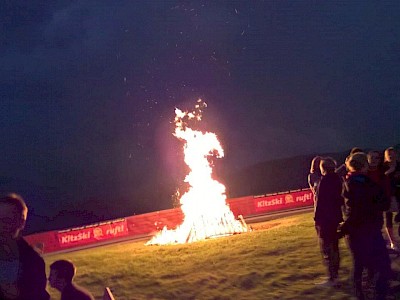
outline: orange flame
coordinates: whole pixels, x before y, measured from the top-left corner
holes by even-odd
[[[148,245],[159,244],[168,244],[192,242],[208,238],[233,234],[249,231],[243,219],[236,220],[232,212],[226,202],[225,186],[212,178],[212,168],[208,159],[209,156],[223,157],[224,153],[221,145],[214,133],[197,131],[187,127],[185,120],[195,119],[199,121],[201,120],[202,107],[206,107],[206,104],[199,99],[194,112],[183,112],[176,108],[175,113],[175,131],[174,135],[179,139],[185,141],[184,148],[184,157],[185,163],[189,166],[190,171],[185,180],[190,186],[189,190],[180,198],[181,208],[184,215],[183,223],[174,230],[169,230],[165,227],[147,243]]]

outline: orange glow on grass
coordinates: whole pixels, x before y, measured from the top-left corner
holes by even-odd
[[[175,229],[169,231],[166,227],[149,241],[146,245],[185,243],[203,240],[209,238],[234,234],[249,231],[243,219],[237,220],[226,203],[226,190],[224,185],[212,178],[212,167],[209,160],[210,155],[218,158],[223,157],[224,153],[220,143],[214,133],[197,131],[189,128],[187,122],[191,120],[201,121],[202,108],[207,105],[199,99],[194,112],[184,112],[178,109],[175,110],[175,136],[184,142],[184,161],[189,166],[190,170],[184,181],[190,185],[189,189],[180,199],[181,208],[184,215],[183,223]]]

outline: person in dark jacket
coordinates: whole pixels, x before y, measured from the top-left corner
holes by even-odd
[[[350,173],[344,184],[343,195],[345,199],[346,213],[346,219],[341,228],[341,232],[347,235],[350,249],[353,257],[353,281],[355,293],[357,299],[365,299],[362,289],[362,275],[364,268],[373,271],[377,278],[375,287],[376,299],[385,299],[388,288],[388,283],[391,273],[390,259],[382,233],[383,219],[383,211],[387,210],[389,206],[389,201],[382,188],[367,176],[368,166],[367,156],[363,153],[354,153],[347,161],[347,167]]]
[[[314,207],[315,211],[314,217],[316,230],[318,235],[321,253],[328,268],[328,273],[329,277],[328,281],[320,283],[323,285],[330,286],[335,285],[337,280],[340,261],[337,230],[339,225],[343,220],[342,211],[342,207],[344,203],[342,196],[342,180],[339,175],[335,173],[336,162],[332,158],[328,157],[329,158],[322,158],[320,164],[320,169],[322,176],[316,190],[315,205]]]
[[[28,209],[22,197],[16,194],[9,194],[0,197],[0,299],[5,300],[13,299],[14,300],[48,300],[50,297],[46,290],[46,283],[45,263],[41,256],[22,238],[20,234],[25,225]]]
[[[61,300],[95,300],[91,293],[79,286],[72,282],[76,272],[76,268],[72,262],[67,260],[57,260],[50,265],[50,269],[49,282],[51,286],[61,292]]]

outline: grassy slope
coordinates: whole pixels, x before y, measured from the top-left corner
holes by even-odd
[[[63,254],[45,256],[47,265],[58,259],[71,259],[78,267],[76,282],[94,293],[96,299],[101,299],[104,286],[109,286],[112,290],[116,300],[135,299],[247,299],[349,299],[351,294],[350,282],[351,258],[343,239],[340,243],[342,261],[340,276],[342,284],[341,288],[320,288],[313,284],[317,278],[326,274],[318,248],[311,213],[253,225],[254,229],[251,233],[183,245],[157,246],[144,246],[144,242],[135,242],[119,244]],[[58,293],[50,289],[53,299],[58,299]]]

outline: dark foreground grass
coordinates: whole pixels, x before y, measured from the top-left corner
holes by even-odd
[[[101,299],[104,287],[109,286],[117,300],[166,299],[197,299],[201,300],[260,299],[351,299],[352,292],[350,283],[351,257],[343,239],[340,243],[341,253],[340,288],[319,288],[313,283],[326,273],[319,251],[311,214],[307,213],[282,219],[252,225],[254,230],[250,233],[182,245],[154,246],[145,246],[143,242],[129,242],[62,254],[45,256],[47,265],[58,259],[70,259],[78,266],[76,282],[91,291],[97,299]],[[59,294],[50,288],[52,299],[59,299]],[[397,258],[393,258],[393,269],[398,269]]]

